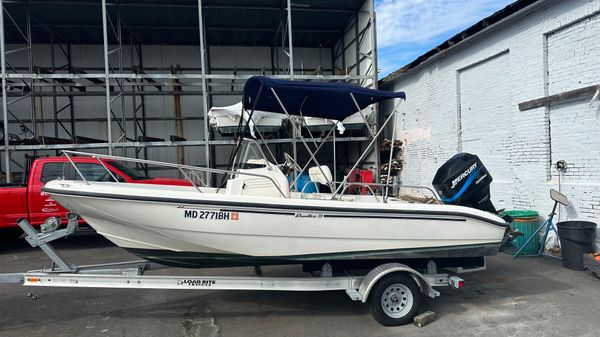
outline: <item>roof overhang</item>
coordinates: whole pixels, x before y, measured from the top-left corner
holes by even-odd
[[[102,6],[100,0],[4,0],[4,7],[20,28],[17,28],[10,19],[5,21],[6,43],[27,43],[20,31],[25,33],[27,5],[31,14],[31,32],[32,42],[36,44],[54,43],[88,44],[102,44]],[[107,0],[107,12],[110,18],[108,33],[109,44],[117,44],[117,19],[120,14],[121,23],[122,44],[129,44],[131,39],[140,44],[199,45],[198,0]],[[286,1],[278,0],[202,0],[202,8],[207,45],[273,46],[281,43],[281,34],[285,33],[285,27],[287,14]],[[295,47],[332,47],[341,37],[348,24],[367,0],[302,0],[302,4],[292,3],[292,36]]]

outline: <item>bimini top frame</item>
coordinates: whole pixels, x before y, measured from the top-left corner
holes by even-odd
[[[377,133],[370,132],[373,138],[352,168],[351,171],[357,168],[370,152],[372,147],[390,120],[394,120],[394,133],[395,131],[395,115],[400,102],[406,99],[405,92],[392,92],[370,89],[344,83],[327,83],[300,81],[277,80],[262,76],[255,76],[248,79],[244,87],[243,108],[251,110],[249,117],[250,120],[255,110],[286,114],[288,118],[292,115],[306,117],[315,117],[342,120],[351,115],[358,112],[366,120],[361,111],[372,104],[391,99],[400,99]],[[325,175],[316,157],[319,147],[313,152],[301,136],[300,139],[310,156],[309,162],[314,162],[325,177]],[[336,188],[334,182],[327,181],[332,192],[332,199],[336,198],[347,181],[346,176],[341,185]],[[295,123],[291,123],[298,135],[302,134]],[[391,155],[387,166],[391,167]],[[297,178],[293,182],[295,186]]]

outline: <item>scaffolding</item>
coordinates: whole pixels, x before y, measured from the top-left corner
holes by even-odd
[[[218,139],[210,129],[207,114],[215,96],[231,95],[240,96],[244,81],[255,74],[278,78],[300,80],[352,82],[362,86],[377,88],[377,76],[373,0],[333,1],[323,4],[318,1],[304,1],[301,5],[288,0],[269,0],[257,5],[253,2],[194,0],[161,1],[109,0],[0,0],[0,56],[2,82],[3,142],[2,170],[7,183],[11,183],[11,172],[24,170],[24,163],[13,159],[14,152],[34,153],[70,149],[96,149],[112,154],[117,150],[122,155],[148,158],[148,148],[161,147],[177,149],[178,161],[183,161],[183,148],[191,146],[202,147],[205,167],[217,167],[214,147],[236,145],[234,139]],[[226,67],[210,67],[210,46],[244,45],[270,47],[271,69]],[[168,69],[144,66],[144,44],[163,44],[198,46],[200,59],[200,67],[172,67]],[[294,57],[295,48],[328,48],[331,52],[331,66],[307,72]],[[103,67],[78,67],[73,65],[73,45],[82,43],[102,46]],[[105,118],[80,117],[73,99],[82,96],[104,98]],[[175,103],[174,116],[147,116],[149,96],[172,96]],[[202,116],[184,116],[178,110],[178,100],[185,96],[201,96]],[[153,138],[147,124],[153,121],[175,121],[177,132],[168,139]],[[225,19],[235,15],[231,11],[253,13],[266,19],[277,18],[275,26],[252,24]],[[185,22],[150,23],[138,22],[136,16],[162,19],[161,11],[178,10]],[[202,139],[185,139],[181,130],[185,121],[202,121]],[[86,127],[77,124],[106,123],[106,140],[87,137]],[[50,65],[36,65],[35,45],[49,45]],[[357,142],[360,149],[369,136],[328,138],[332,142]],[[296,141],[296,133],[287,137],[262,140],[262,144],[289,144]],[[28,113],[13,111],[13,105],[26,101]],[[11,139],[11,125],[18,126],[23,139]],[[369,133],[376,132],[379,118],[375,109]],[[50,99],[52,118],[45,118],[41,111]],[[371,161],[378,169],[379,157]],[[10,59],[19,59],[19,64],[13,64]],[[52,125],[52,131],[44,130],[47,125]]]

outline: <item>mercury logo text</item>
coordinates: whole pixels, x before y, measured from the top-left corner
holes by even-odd
[[[462,173],[452,181],[452,185],[451,188],[454,189],[459,182],[460,182],[472,172],[477,168],[477,163],[474,163],[474,164]]]

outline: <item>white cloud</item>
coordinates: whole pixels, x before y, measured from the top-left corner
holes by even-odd
[[[382,0],[377,3],[376,9],[377,13],[377,37],[379,47],[385,47],[406,44],[426,44],[432,39],[444,34],[457,32],[475,23],[511,2],[510,0]]]
[[[378,69],[382,75],[386,75],[413,60],[417,57],[424,52],[423,48],[413,48],[413,46],[400,45],[396,46],[392,46],[378,49]]]

